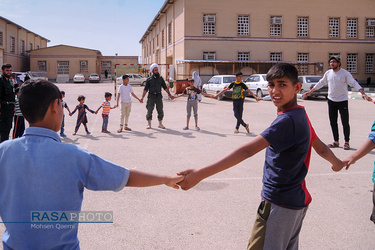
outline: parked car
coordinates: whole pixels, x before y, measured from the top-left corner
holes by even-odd
[[[83,83],[85,82],[85,78],[84,75],[79,73],[80,74],[75,74],[73,78],[73,82],[76,83]]]
[[[11,72],[15,74],[16,74],[16,79],[17,77],[16,81],[17,80],[19,84],[21,84],[25,82],[25,78],[27,74],[26,72]]]
[[[29,74],[30,79],[39,80],[47,80],[48,82],[47,72],[32,72],[28,71],[27,73]]]
[[[298,77],[299,80],[302,84],[302,88],[300,93],[302,94],[311,90],[319,81],[322,77],[323,76],[313,75],[303,75]],[[326,99],[328,95],[328,86],[325,86],[321,88],[312,92],[310,96],[308,97],[313,97],[324,96]]]
[[[219,93],[227,87],[234,81],[236,81],[236,77],[233,75],[216,75],[211,78],[207,83],[203,84],[202,89],[203,92],[209,94],[213,94],[215,95]],[[223,99],[224,97],[228,98],[232,98],[232,90],[228,90],[217,98],[219,100]]]
[[[146,78],[139,74],[127,74],[129,77],[129,84],[132,85],[138,85],[144,86],[146,82],[147,78]],[[116,78],[116,82],[117,84],[121,84],[123,83],[122,74],[121,76]]]
[[[100,76],[98,74],[94,73],[95,74],[90,74],[89,79],[89,83],[93,83],[95,82],[99,83],[100,79]]]
[[[269,95],[268,88],[268,82],[266,79],[266,74],[253,74],[244,81],[248,88],[260,98],[264,96]]]

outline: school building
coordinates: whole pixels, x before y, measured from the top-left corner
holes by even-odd
[[[13,71],[27,71],[30,66],[29,62],[30,52],[35,49],[38,49],[47,47],[47,43],[49,40],[9,20],[5,18],[0,16],[0,65],[7,63],[11,63]]]
[[[115,65],[132,64],[138,65],[138,56],[103,56],[101,52],[98,50],[89,49],[65,45],[56,45],[58,46],[53,46],[31,51],[30,56],[30,71],[41,72],[47,72],[47,76],[49,80],[59,82],[67,82],[71,81],[75,74],[80,73],[84,75],[87,80],[89,75],[93,73],[99,74],[102,80],[105,80],[105,73],[107,70],[107,80],[113,80],[115,77]]]
[[[301,74],[317,74],[322,75],[329,67],[328,60],[330,56],[339,56],[342,62],[341,66],[349,71],[361,83],[366,83],[371,79],[375,83],[375,68],[374,64],[375,54],[375,4],[373,0],[365,0],[332,2],[324,0],[307,1],[291,0],[287,2],[276,0],[263,1],[259,0],[234,0],[230,1],[220,0],[166,0],[157,13],[140,40],[142,47],[142,63],[146,64],[155,63],[173,65],[170,70],[170,75],[176,79],[184,79],[190,77],[194,70],[201,74],[203,82],[215,74],[232,74],[240,70],[246,75],[254,73],[265,73],[275,63],[282,61],[290,62],[296,66]],[[162,72],[164,76],[168,73]]]

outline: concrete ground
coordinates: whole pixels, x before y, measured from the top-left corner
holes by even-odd
[[[260,192],[262,184],[262,174],[265,150],[249,159],[228,170],[206,179],[189,191],[175,190],[166,186],[142,188],[125,188],[119,192],[101,192],[85,191],[82,211],[114,211],[114,224],[79,224],[79,237],[82,249],[216,249],[245,249],[260,200]],[[246,134],[245,128],[240,128],[240,134],[233,134],[235,121],[230,100],[219,101],[203,97],[198,110],[200,131],[182,129],[186,124],[186,96],[172,101],[164,98],[165,130],[157,128],[157,116],[155,110],[152,130],[146,129],[145,103],[141,104],[134,99],[129,124],[133,131],[118,133],[120,109],[111,110],[109,125],[110,134],[101,133],[101,115],[88,114],[88,125],[91,135],[86,135],[81,127],[77,135],[73,137],[76,115],[69,117],[66,110],[65,127],[67,136],[62,142],[76,144],[109,160],[127,168],[162,174],[172,174],[185,169],[201,167],[223,156],[230,151],[253,138],[269,126],[276,116],[276,109],[270,101],[257,102],[252,98],[245,98],[244,120],[250,124],[251,134]],[[300,236],[300,249],[374,249],[375,226],[369,219],[372,208],[372,193],[373,185],[371,181],[375,155],[372,151],[348,170],[335,173],[330,169],[330,163],[320,158],[313,150],[310,169],[306,182],[313,199],[304,222]],[[372,103],[356,99],[349,99],[352,150],[343,151],[342,129],[340,120],[340,147],[332,150],[341,160],[358,148],[367,137],[374,119],[372,115],[374,107]],[[66,101],[72,111],[78,103],[77,98],[80,94],[86,95],[86,104],[95,111],[103,101],[105,91],[114,92],[114,86],[108,83],[94,84],[85,84],[56,84],[60,89],[66,92]],[[311,121],[320,139],[327,144],[332,142],[326,101],[322,98],[311,100],[299,100],[300,105],[305,106]],[[134,90],[137,96],[141,96],[143,88],[135,85]],[[0,224],[0,231],[5,229]],[[190,124],[193,129],[193,119]],[[115,104],[114,97],[111,103]]]

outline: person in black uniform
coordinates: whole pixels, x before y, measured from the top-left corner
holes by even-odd
[[[164,80],[159,73],[159,68],[158,64],[154,63],[150,66],[150,71],[153,74],[147,79],[141,100],[141,104],[147,92],[149,92],[146,106],[147,111],[146,118],[148,122],[147,129],[151,128],[152,113],[156,104],[157,113],[158,111],[159,128],[166,129],[162,123],[162,121],[164,116],[161,89],[162,87],[166,91],[171,100],[175,99],[171,95],[168,89]]]
[[[11,82],[10,78],[12,74],[12,66],[9,64],[4,64],[2,67],[2,74],[0,77],[0,142],[2,142],[9,139],[10,129],[11,131],[13,117],[15,110],[15,96],[13,83]]]

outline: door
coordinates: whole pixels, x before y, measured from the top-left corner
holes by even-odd
[[[69,61],[57,61],[57,76],[56,81],[64,83],[65,82],[69,82]]]

